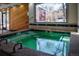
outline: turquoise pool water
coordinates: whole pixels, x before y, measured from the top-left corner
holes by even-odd
[[[64,32],[52,32],[38,31],[29,31],[25,32],[21,32],[14,35],[9,36],[5,37],[9,40],[8,41],[16,43],[22,43],[23,46],[29,48],[44,52],[52,55],[60,56],[64,56],[68,55],[69,48],[70,38],[70,33]]]

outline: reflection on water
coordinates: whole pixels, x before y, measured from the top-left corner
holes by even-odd
[[[37,38],[37,50],[47,53],[54,55],[61,55],[59,56],[64,55],[65,55],[64,52],[65,54],[64,49],[64,45],[65,47],[66,49],[66,47],[63,41],[58,41],[45,39],[39,38]]]

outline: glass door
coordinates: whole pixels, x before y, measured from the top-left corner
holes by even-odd
[[[7,11],[2,11],[2,29],[5,30],[9,30],[9,10],[5,10]]]
[[[7,30],[7,12],[3,11],[2,16],[2,21],[3,25],[2,29],[5,30]]]
[[[1,12],[0,10],[0,30],[1,32],[0,33],[3,32],[1,33],[6,32],[9,30],[9,10],[4,11],[3,9]]]
[[[0,31],[2,28],[2,12],[0,12]]]

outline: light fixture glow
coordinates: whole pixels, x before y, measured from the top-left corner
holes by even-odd
[[[24,5],[20,5],[20,7],[24,7]]]

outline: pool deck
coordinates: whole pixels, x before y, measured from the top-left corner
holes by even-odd
[[[4,36],[8,35],[13,34],[24,31],[28,31],[30,29],[24,29],[24,30],[12,31],[11,31],[0,33],[0,36]]]

